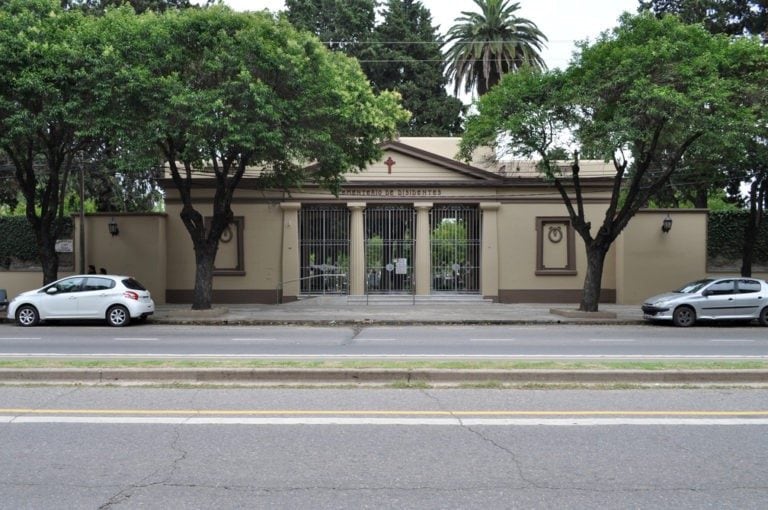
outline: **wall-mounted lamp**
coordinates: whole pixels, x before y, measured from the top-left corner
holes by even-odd
[[[118,225],[113,216],[108,224],[109,233],[113,236],[117,236],[119,234],[119,230]]]
[[[661,229],[663,233],[667,233],[671,230],[673,221],[668,213],[665,219],[663,220]]]

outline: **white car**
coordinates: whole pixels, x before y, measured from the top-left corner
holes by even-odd
[[[125,276],[103,275],[92,275],[88,274],[66,277],[41,288],[21,293],[10,302],[8,309],[8,318],[15,318],[17,325],[24,327],[36,326],[40,321],[52,319],[104,319],[111,326],[119,327],[129,324],[132,319],[145,319],[154,313],[155,307],[149,291],[133,278]]]
[[[697,320],[734,320],[745,321],[757,319],[761,325],[768,326],[768,282],[754,278],[738,277],[727,277],[723,278],[707,278],[689,283],[675,291],[655,296],[646,300],[642,306],[644,318],[653,321],[667,320],[678,326],[685,327],[693,325]]]

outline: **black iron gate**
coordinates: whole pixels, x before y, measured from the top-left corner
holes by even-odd
[[[300,267],[301,283],[300,290],[302,294],[346,294],[349,270],[350,218],[350,212],[345,206],[303,206],[300,212]]]
[[[430,211],[431,251],[431,265],[432,269],[431,288],[433,292],[480,293],[480,238],[481,230],[480,212],[477,206],[469,205],[437,205]]]
[[[387,206],[372,206],[365,210],[365,255],[366,261],[365,284],[367,293],[413,293],[415,284],[414,277],[414,263],[415,211],[412,206],[389,205]]]

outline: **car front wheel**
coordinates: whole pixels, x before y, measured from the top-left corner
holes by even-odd
[[[687,327],[692,326],[695,322],[696,318],[695,311],[691,308],[686,306],[683,306],[676,308],[673,314],[673,322],[675,326],[682,327]]]
[[[120,305],[114,305],[107,310],[106,320],[109,326],[116,327],[121,327],[127,325],[130,321],[130,315],[128,311],[124,306]]]
[[[759,318],[759,323],[764,326],[768,326],[768,307],[765,307],[761,312]]]
[[[34,306],[28,305],[23,305],[17,310],[16,315],[16,321],[19,326],[26,327],[36,326],[39,322],[39,316],[38,312]]]

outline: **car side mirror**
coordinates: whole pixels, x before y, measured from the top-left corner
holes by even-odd
[[[58,288],[54,286],[55,287],[49,287],[46,291],[47,294],[54,294],[58,292]]]
[[[710,295],[714,294],[713,293],[712,291],[707,289],[702,292],[702,296],[707,297]]]

